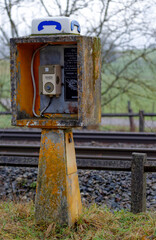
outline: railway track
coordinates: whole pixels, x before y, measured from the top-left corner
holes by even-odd
[[[83,169],[90,169],[131,171],[131,161],[133,152],[142,153],[147,153],[147,163],[145,167],[145,171],[156,171],[156,148],[114,148],[110,147],[80,146],[75,146],[76,153],[77,167]],[[0,129],[0,166],[14,166],[37,167],[38,163],[40,143],[41,131],[39,130],[32,131],[28,130],[5,129]],[[110,133],[94,131],[74,131],[74,138],[75,142],[91,142],[91,141],[107,143],[114,143],[125,142],[123,143],[151,144],[156,143],[156,134],[152,133],[118,133],[112,132]]]
[[[140,133],[118,132],[112,132],[92,131],[73,131],[74,137],[74,141],[77,142],[86,142],[93,141],[107,143],[119,143],[140,144],[155,144],[156,142],[156,134],[154,133]],[[41,133],[41,131],[39,130],[32,131],[28,130],[6,129],[0,129],[0,141],[40,141]]]
[[[131,161],[133,152],[138,153],[147,153],[147,163],[145,166],[145,170],[149,172],[156,171],[156,149],[150,148],[114,148],[104,147],[82,146],[75,146],[77,164],[78,168],[83,169],[95,169],[104,170],[131,171]],[[14,166],[37,167],[38,163],[40,145],[39,144],[17,144],[19,145],[11,144],[0,144],[0,166]]]

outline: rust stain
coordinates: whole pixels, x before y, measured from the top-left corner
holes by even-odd
[[[68,128],[81,126],[81,122],[78,122],[80,121],[74,119],[73,121],[70,119],[64,119],[62,122],[62,119],[39,119],[35,118],[37,119],[28,119],[20,120],[16,120],[16,124],[14,124],[21,127],[23,126],[35,128],[45,128],[49,129],[56,128]]]
[[[62,143],[55,143],[50,140],[52,139],[49,139],[45,136],[43,140],[44,145],[42,149],[42,151],[40,157],[45,159],[46,163],[45,175],[47,176],[47,179],[51,178],[51,181],[55,182],[60,180],[60,175],[62,175],[63,173],[63,168],[62,170],[63,162],[63,156],[64,152],[63,145]],[[54,185],[56,186],[53,186],[53,190],[52,194],[57,194],[58,190],[58,185]],[[59,169],[61,170],[62,174],[60,172],[59,177],[57,176],[58,174],[57,170]],[[49,181],[48,181],[45,182],[47,188],[48,187]],[[58,160],[59,158],[59,162]]]
[[[77,107],[73,107],[69,102],[68,108],[70,113],[71,112],[76,114],[77,117],[78,110]]]

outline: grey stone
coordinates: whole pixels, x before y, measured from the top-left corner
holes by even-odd
[[[155,183],[151,186],[152,188],[152,189],[156,191],[156,183]]]

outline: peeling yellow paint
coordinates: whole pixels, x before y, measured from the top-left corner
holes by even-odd
[[[35,211],[36,223],[56,221],[62,224],[67,224],[71,225],[75,222],[82,208],[81,203],[80,193],[78,181],[78,177],[71,177],[77,175],[76,161],[75,156],[74,143],[69,144],[69,133],[73,140],[72,132],[68,130],[54,130],[42,129],[41,144],[39,159],[39,170],[38,175],[36,196]],[[73,161],[72,166],[74,166],[74,173],[72,173],[71,168],[69,161]],[[73,179],[73,182],[68,183],[68,179]],[[71,151],[73,158],[70,156],[70,151]],[[75,209],[72,207],[69,205],[75,206]]]

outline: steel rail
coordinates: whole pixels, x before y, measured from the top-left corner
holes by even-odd
[[[112,155],[112,154],[116,156],[131,156],[131,153],[134,152],[144,152],[151,156],[152,158],[152,156],[156,157],[156,148],[121,148],[94,146],[75,146],[76,153],[79,153],[88,155],[88,153],[93,154],[98,156],[107,155]],[[0,155],[2,151],[3,152],[9,152],[20,153],[18,152],[27,153],[34,153],[39,152],[40,145],[39,143],[35,144],[8,144],[4,143],[6,144],[0,144]]]
[[[114,143],[118,142],[125,143],[150,144],[155,144],[156,142],[156,134],[154,133],[136,133],[122,132],[124,133],[118,132],[112,132],[92,131],[75,131],[73,132],[74,136],[74,141],[77,142],[81,142],[94,141],[106,143]],[[0,141],[40,141],[41,135],[41,131],[39,130],[32,131],[28,130],[24,130],[8,129],[6,130],[0,129]]]
[[[156,172],[156,149],[150,148],[113,148],[105,147],[83,146],[75,146],[76,153],[77,165],[79,169],[91,169],[106,170],[127,171],[131,171],[131,160],[133,152],[138,153],[147,153],[147,163],[145,166],[145,171],[152,172]],[[33,167],[37,167],[38,162],[40,145],[38,144],[17,144],[19,145],[11,144],[0,144],[0,166],[18,166]]]

